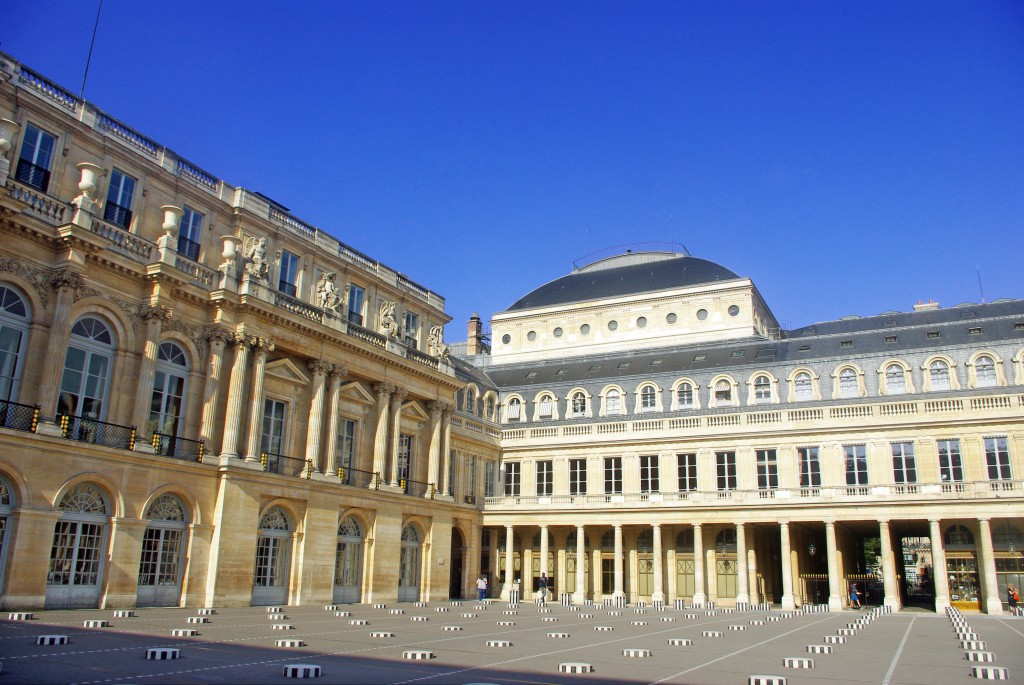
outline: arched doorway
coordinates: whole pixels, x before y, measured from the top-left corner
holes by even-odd
[[[280,507],[272,507],[261,518],[259,525],[254,572],[252,599],[252,605],[263,605],[286,604],[288,597],[288,581],[290,568],[291,540],[291,526],[289,518]]]
[[[169,493],[156,498],[145,511],[145,518],[149,521],[143,537],[138,579],[137,606],[176,606],[180,603],[187,520],[186,509],[179,498]]]
[[[419,601],[420,582],[420,565],[422,543],[419,531],[411,524],[407,524],[401,533],[401,540],[398,589],[397,602],[414,602]]]
[[[349,516],[340,522],[338,529],[335,574],[333,597],[334,603],[358,603],[361,599],[361,585],[364,533],[358,521],[353,516]]]
[[[449,597],[452,599],[460,599],[464,597],[464,580],[463,576],[464,572],[464,550],[465,546],[463,537],[459,529],[452,527],[451,547],[450,580]]]
[[[6,567],[6,551],[9,546],[7,540],[10,527],[10,520],[12,508],[15,504],[13,496],[13,490],[6,480],[0,477],[0,592],[5,586],[5,579],[3,571]]]
[[[981,596],[978,572],[977,554],[975,544],[975,537],[972,531],[963,525],[955,524],[946,529],[943,539],[950,599],[950,605],[963,611],[977,611],[981,609]]]
[[[106,498],[98,487],[90,483],[80,483],[64,494],[58,505],[62,517],[56,522],[47,579],[45,608],[94,608],[98,607],[104,559],[106,555],[108,522],[110,511]]]

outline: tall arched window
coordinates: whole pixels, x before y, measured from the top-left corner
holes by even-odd
[[[572,416],[576,418],[585,417],[587,410],[587,399],[585,394],[581,391],[573,394],[572,399]]]
[[[887,393],[891,395],[900,394],[904,394],[906,391],[905,370],[900,364],[892,363],[886,367],[885,371],[886,385]]]
[[[139,606],[177,606],[180,600],[187,519],[186,508],[178,497],[170,494],[162,494],[149,505],[144,515],[148,522],[143,538],[138,581],[137,602]]]
[[[522,401],[518,398],[511,398],[507,405],[506,416],[507,420],[512,421],[520,421],[522,414]]]
[[[682,382],[677,388],[676,392],[677,408],[691,408],[694,404],[694,389],[692,384],[688,382]]]
[[[856,372],[850,368],[844,368],[839,375],[839,396],[843,398],[850,398],[859,396],[859,386]]]
[[[98,318],[89,316],[79,320],[73,325],[66,356],[57,408],[58,414],[101,420],[105,418],[108,387],[114,348],[114,338],[108,326]]]
[[[978,357],[975,364],[976,383],[977,387],[993,387],[997,385],[997,378],[994,360],[990,356],[984,355]]]
[[[99,597],[99,582],[105,556],[106,530],[110,511],[105,497],[95,485],[88,483],[80,483],[68,490],[62,497],[57,507],[62,514],[55,527],[47,579],[46,608],[74,608],[97,607]]]
[[[337,535],[336,562],[334,585],[334,602],[339,603],[358,603],[361,598],[360,588],[361,580],[363,540],[364,536],[361,526],[355,518],[348,516],[339,523]]]
[[[467,388],[465,395],[465,412],[474,415],[476,414],[476,397],[473,388]]]
[[[657,410],[657,398],[655,386],[648,385],[641,388],[640,405],[640,412],[649,412]]]
[[[29,310],[21,295],[8,286],[0,286],[0,401],[17,401],[22,369],[22,363],[29,322]]]
[[[537,415],[539,419],[549,419],[553,418],[554,406],[554,398],[549,394],[544,394],[539,398],[538,405],[538,413]]]
[[[813,399],[813,381],[811,375],[806,372],[799,372],[794,379],[794,396],[796,401],[807,401]]]
[[[605,396],[605,414],[618,414],[622,412],[621,397],[621,393],[616,389],[610,389]]]
[[[934,360],[929,367],[929,371],[932,391],[938,391],[949,390],[951,386],[950,381],[949,366],[944,360]]]
[[[179,437],[188,370],[188,359],[181,347],[172,342],[164,342],[159,347],[148,426],[147,435],[159,434],[157,453],[174,455],[176,451],[175,438]]]
[[[290,569],[291,535],[291,524],[287,515],[280,507],[271,507],[260,519],[257,539],[252,602],[255,605],[287,603],[288,579]]]
[[[731,383],[727,380],[723,379],[716,382],[714,388],[714,398],[716,402],[732,402],[732,388]]]
[[[401,545],[399,565],[398,602],[414,602],[419,600],[421,540],[420,535],[415,526],[408,524],[403,530],[401,536]]]
[[[771,401],[771,382],[768,376],[764,375],[759,375],[754,380],[754,399],[756,403],[766,403]]]

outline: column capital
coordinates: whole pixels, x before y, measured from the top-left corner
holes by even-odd
[[[66,289],[76,290],[85,286],[85,281],[84,276],[78,272],[70,269],[66,269],[50,275],[49,283],[55,290],[60,291]]]
[[[274,342],[268,338],[264,337],[252,336],[253,340],[252,345],[254,349],[259,353],[267,354],[274,351],[276,346]]]
[[[307,362],[307,368],[315,375],[326,375],[333,367],[330,363],[322,359],[312,359]]]
[[[400,387],[396,387],[391,394],[392,394],[392,399],[399,401],[403,400],[407,397],[409,393],[407,389]]]
[[[451,412],[452,408],[451,404],[442,400],[427,401],[427,407],[430,412],[442,413]]]
[[[143,308],[139,313],[140,318],[147,323],[162,323],[171,318],[172,312],[168,307],[161,305],[156,305]]]
[[[977,520],[979,524],[989,524],[991,519],[990,518],[990,517],[985,516],[987,517],[977,517],[976,520]]]
[[[234,337],[231,331],[220,327],[211,327],[206,329],[205,334],[205,338],[211,345],[216,343],[225,344],[233,340]]]
[[[341,362],[332,364],[328,375],[333,379],[343,379],[348,376],[349,371],[346,365]]]
[[[389,396],[395,391],[396,387],[394,384],[383,382],[377,382],[372,385],[373,392],[382,398]]]

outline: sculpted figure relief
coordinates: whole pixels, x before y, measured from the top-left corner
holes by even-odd
[[[400,335],[400,329],[394,314],[397,303],[389,301],[382,301],[380,308],[380,331],[389,337],[398,338]]]
[[[267,241],[265,237],[257,239],[250,239],[251,243],[246,254],[245,272],[256,278],[263,280],[267,279],[269,271],[269,264],[267,260]]]
[[[449,359],[450,353],[450,347],[443,342],[443,329],[441,325],[431,327],[428,337],[428,354],[438,357],[443,360]]]
[[[317,305],[321,308],[337,311],[340,304],[338,289],[335,283],[335,273],[324,273],[320,277],[317,283],[316,291],[317,299]]]

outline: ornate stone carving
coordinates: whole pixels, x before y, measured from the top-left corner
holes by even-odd
[[[372,385],[374,393],[380,396],[389,396],[396,390],[396,386],[390,383],[378,382]]]
[[[312,359],[307,362],[307,367],[313,375],[320,374],[326,374],[331,371],[332,365],[327,361],[320,359]]]
[[[266,281],[269,274],[269,263],[267,259],[267,239],[263,237],[258,238],[251,236],[246,238],[245,243],[245,264],[244,268],[245,272],[251,276]]]
[[[61,290],[67,288],[78,291],[84,288],[85,284],[84,278],[80,273],[70,270],[63,270],[52,274],[50,278],[50,285],[56,290]]]
[[[320,308],[338,313],[340,305],[340,299],[337,286],[335,282],[336,273],[323,273],[318,280],[316,288],[316,303]]]
[[[349,369],[344,364],[338,363],[333,364],[329,374],[331,378],[337,378],[342,379],[348,376]]]
[[[208,346],[206,339],[207,335],[202,327],[194,324],[189,323],[170,316],[164,324],[164,331],[176,331],[188,338],[193,344],[197,352],[198,357],[198,361],[202,361],[205,357]]]
[[[391,301],[383,301],[380,306],[379,317],[380,332],[392,338],[396,338],[400,337],[400,328],[395,316],[395,309],[398,303]]]
[[[443,342],[443,327],[439,325],[431,327],[428,337],[428,353],[443,360],[448,360],[450,356],[450,347]]]
[[[31,284],[43,305],[48,307],[49,293],[49,286],[52,276],[47,272],[27,266],[17,259],[11,258],[0,258],[0,272],[8,272],[19,276]]]
[[[164,323],[171,319],[172,311],[168,308],[161,305],[154,306],[142,307],[138,314],[140,319],[148,323],[150,321],[156,319],[161,319]]]
[[[218,341],[225,344],[230,343],[234,338],[234,334],[230,331],[226,329],[217,327],[206,328],[205,334],[205,338],[210,345]]]
[[[452,410],[452,405],[448,402],[440,400],[427,401],[427,407],[430,412],[446,413],[450,413]]]

